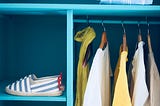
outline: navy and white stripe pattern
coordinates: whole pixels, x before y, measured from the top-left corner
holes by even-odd
[[[62,79],[58,77],[53,79],[52,77],[51,80],[47,79],[43,79],[39,80],[38,79],[34,79],[32,75],[29,75],[29,76],[19,80],[20,81],[17,81],[7,86],[7,90],[8,89],[12,91],[23,92],[28,93],[26,92],[31,93],[46,92],[55,92],[60,90],[59,83],[60,82],[62,81],[58,79]]]
[[[51,92],[54,91],[52,92],[59,91],[58,84],[58,79],[54,79],[56,80],[46,81],[44,82],[31,85],[31,91],[34,92]]]

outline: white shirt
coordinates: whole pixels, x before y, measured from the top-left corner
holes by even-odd
[[[147,101],[148,95],[149,95],[148,90],[146,83],[145,65],[144,64],[144,53],[143,48],[144,42],[142,41],[138,43],[138,48],[135,53],[134,58],[132,62],[133,65],[132,74],[134,86],[132,87],[134,87],[133,90],[132,105],[135,106],[144,106],[146,101]]]
[[[83,106],[110,106],[110,99],[111,101],[110,92],[110,77],[111,73],[110,60],[109,56],[108,43],[106,47],[103,51],[100,47],[97,51],[93,60],[93,61],[90,72],[87,84],[85,93],[84,95],[84,99]]]
[[[149,65],[149,69],[148,72],[149,70],[150,80],[150,106],[160,106],[160,78],[158,69],[154,59],[154,56],[152,50],[151,50],[148,57],[149,58],[148,67]]]

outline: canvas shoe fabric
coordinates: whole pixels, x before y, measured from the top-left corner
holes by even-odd
[[[23,96],[58,96],[62,94],[62,89],[61,84],[62,78],[62,74],[53,76],[44,77],[38,78],[33,74],[28,76],[27,76],[7,86],[6,89],[5,89],[8,94]]]

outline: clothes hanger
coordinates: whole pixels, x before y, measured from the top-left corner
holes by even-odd
[[[148,21],[148,17],[146,17],[146,21],[148,26],[146,27],[148,27],[147,32],[147,36],[148,44],[149,52],[153,51],[152,50],[150,37],[150,29],[149,31],[150,26]]]
[[[87,27],[91,26],[90,25],[89,20],[89,16],[87,14],[86,18],[87,16]]]
[[[122,45],[123,51],[127,51],[127,44],[126,37],[126,33],[123,22],[122,22],[123,34],[124,32],[123,37],[123,44]]]
[[[101,42],[99,48],[104,49],[107,45],[107,40],[106,29],[104,25],[103,20],[102,21],[103,32],[101,38]]]
[[[139,32],[138,37],[138,42],[142,41],[141,31],[139,22],[138,24],[138,28]]]
[[[149,23],[147,21],[148,25],[147,36],[149,51],[151,52],[152,48],[151,46],[150,33],[149,27]]]

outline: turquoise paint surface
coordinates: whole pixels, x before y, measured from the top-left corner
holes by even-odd
[[[0,19],[0,52],[0,59],[1,57],[0,64],[0,81],[7,79],[14,80],[18,79],[26,75],[31,73],[35,73],[36,75],[41,76],[52,75],[57,74],[62,71],[64,76],[65,81],[66,83],[66,68],[67,70],[66,49],[66,17],[64,16],[49,16],[51,15],[43,16],[29,16],[25,15],[23,16],[19,15],[15,16],[8,16],[4,18]],[[107,35],[110,47],[111,61],[112,68],[114,72],[114,70],[119,53],[119,47],[122,41],[122,29],[120,24],[115,25],[107,24],[106,23]],[[128,58],[129,60],[127,64],[129,64],[133,56],[135,50],[135,46],[137,41],[137,34],[138,30],[136,25],[125,25],[127,34],[127,42],[129,46],[129,54]],[[157,46],[160,45],[160,36],[159,25],[151,25],[151,39],[153,47],[154,54],[156,58],[155,57],[159,70],[160,68],[160,58],[159,58],[160,48]],[[64,106],[67,104],[63,103],[55,102],[39,102],[17,101],[4,101],[0,102],[0,106],[13,106],[11,105],[20,106],[36,105],[45,106],[43,105],[50,106]],[[100,24],[91,24],[94,28],[97,34],[97,36],[93,43],[93,49],[95,54],[100,42],[102,29]],[[77,56],[79,55],[78,47],[79,45],[75,43],[74,56],[74,69],[76,69]],[[146,33],[147,27],[146,25],[142,25],[142,38],[146,43]],[[84,24],[76,24],[74,28],[74,33],[87,25]],[[74,83],[76,76],[76,70],[74,70]],[[90,62],[92,63],[93,56]],[[57,49],[60,52],[56,52]],[[74,85],[75,88],[75,82]],[[104,17],[100,18],[101,19]]]
[[[67,85],[66,83],[67,87],[67,106],[73,106],[73,66],[74,68],[73,57],[74,57],[73,54],[74,53],[73,50],[73,44],[74,46],[73,41],[73,29],[72,31],[73,27],[73,12],[72,10],[68,10],[67,13]]]

